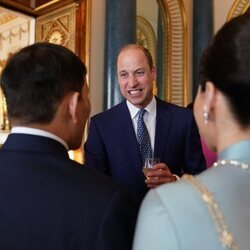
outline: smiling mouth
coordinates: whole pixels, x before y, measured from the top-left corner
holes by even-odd
[[[127,92],[131,95],[136,95],[142,92],[142,89],[139,89],[135,90],[131,90]]]

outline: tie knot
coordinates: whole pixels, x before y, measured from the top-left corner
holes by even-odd
[[[146,112],[146,110],[144,109],[140,109],[138,112],[138,119],[142,119],[144,115]]]

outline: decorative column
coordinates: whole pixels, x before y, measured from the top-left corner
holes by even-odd
[[[199,84],[198,80],[199,64],[202,53],[204,50],[209,44],[212,38],[213,34],[213,0],[194,0],[193,3],[193,99],[195,98],[198,88],[198,84]]]
[[[104,110],[105,110],[115,105],[124,99],[120,93],[119,87],[117,79],[116,67],[116,63],[117,55],[121,47],[129,43],[136,43],[136,0],[106,0],[106,20],[105,43],[105,56],[104,79]]]

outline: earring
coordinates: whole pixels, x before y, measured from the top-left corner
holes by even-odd
[[[203,107],[203,116],[204,124],[207,125],[208,123],[208,115],[209,115],[207,106],[205,104]]]

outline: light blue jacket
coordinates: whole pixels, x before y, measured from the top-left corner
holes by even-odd
[[[177,183],[163,185],[157,188],[150,190],[146,196],[141,206],[137,223],[134,241],[133,250],[213,250],[224,249],[221,243],[212,217],[206,204],[202,201],[200,192],[187,181],[182,180]],[[233,235],[236,243],[240,250],[250,250],[250,169],[244,170],[234,166],[226,166],[209,169],[197,176],[198,180],[212,192],[225,218],[228,228]],[[225,150],[219,155],[219,159],[233,159],[245,162],[250,163],[250,140],[235,144]]]

